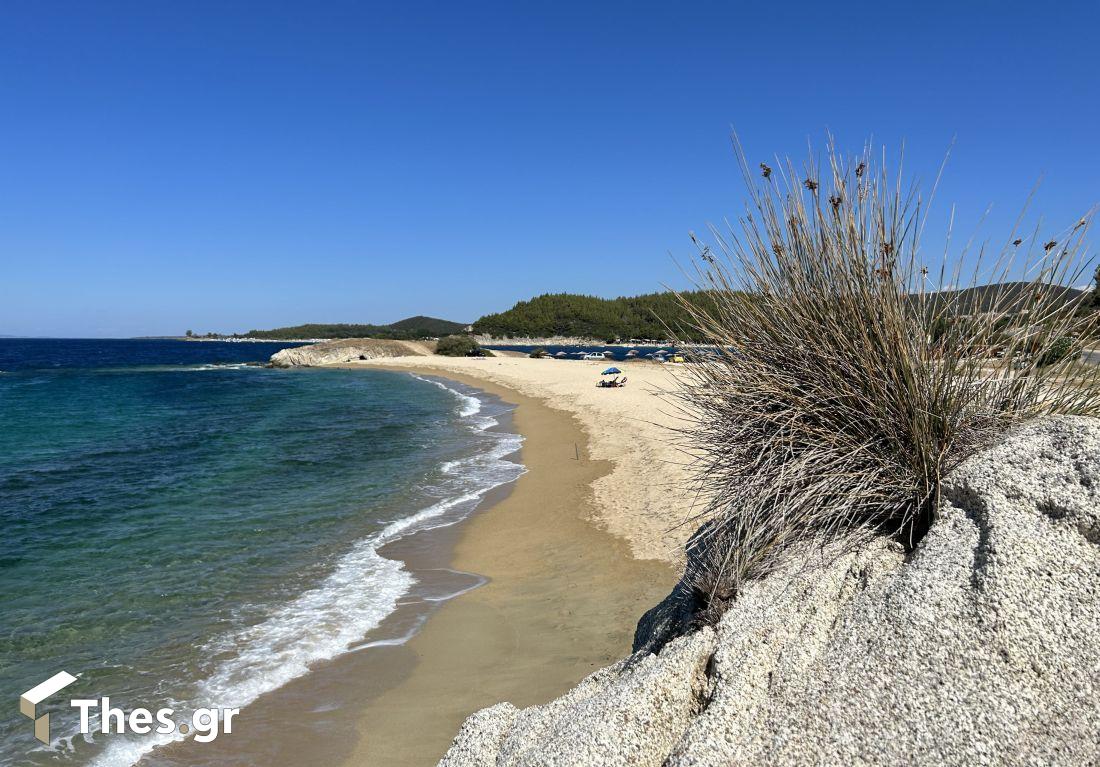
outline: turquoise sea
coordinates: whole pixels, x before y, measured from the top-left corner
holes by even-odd
[[[472,511],[483,494],[523,473],[514,456],[521,438],[500,429],[507,409],[499,402],[451,383],[383,371],[275,370],[254,365],[288,344],[115,340],[0,340],[0,687],[10,704],[0,708],[0,764],[132,764],[166,736],[75,736],[76,716],[67,699],[107,696],[119,707],[241,707],[345,651],[381,622],[415,583],[402,564],[379,556],[380,546],[426,527],[452,524]],[[44,709],[53,711],[53,744],[44,748],[33,739],[31,722],[18,712],[17,697],[62,669],[79,678]]]

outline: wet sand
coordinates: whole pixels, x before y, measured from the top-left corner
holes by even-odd
[[[392,669],[408,669],[363,709],[358,723],[359,743],[345,765],[432,765],[442,756],[465,717],[480,708],[505,700],[521,707],[546,701],[565,691],[589,673],[628,653],[634,627],[639,616],[668,592],[677,575],[667,563],[633,559],[628,544],[592,523],[592,482],[610,472],[610,462],[590,460],[586,436],[576,419],[539,401],[500,386],[449,371],[426,369],[491,392],[518,405],[513,417],[516,429],[526,437],[521,456],[528,469],[507,496],[463,524],[455,545],[453,567],[489,578],[484,586],[443,604],[409,643],[394,649]]]

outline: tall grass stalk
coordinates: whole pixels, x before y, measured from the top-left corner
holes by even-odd
[[[692,541],[688,573],[701,621],[716,619],[748,581],[768,574],[796,544],[890,535],[912,548],[938,514],[941,478],[1016,422],[1046,414],[1100,414],[1098,369],[1066,376],[1076,357],[1045,365],[1049,351],[1062,337],[1085,338],[1095,329],[1097,313],[1084,313],[1064,289],[1085,275],[1085,218],[1052,238],[1011,234],[1005,247],[993,256],[985,249],[929,260],[919,244],[925,217],[921,194],[868,153],[844,160],[831,144],[823,167],[812,161],[799,171],[791,161],[756,170],[736,148],[750,194],[745,216],[724,232],[712,227],[712,244],[700,245],[696,281],[714,303],[683,300],[693,327],[716,351],[699,346],[674,395],[690,423],[680,436],[694,458],[696,483],[710,500],[696,521],[705,523]],[[979,296],[959,288],[989,285]]]

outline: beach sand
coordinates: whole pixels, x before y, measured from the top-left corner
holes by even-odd
[[[680,564],[683,544],[695,526],[686,524],[697,501],[685,493],[686,458],[671,442],[671,430],[683,424],[673,405],[656,392],[668,392],[675,386],[674,377],[681,366],[643,361],[607,362],[526,358],[520,354],[488,358],[404,357],[343,365],[430,371],[499,393],[513,391],[575,416],[589,438],[592,458],[612,462],[611,472],[594,480],[594,521],[614,535],[628,541],[633,557]],[[602,371],[614,364],[629,380],[625,388],[604,389],[594,386]]]
[[[432,765],[442,756],[464,718],[478,709],[504,700],[520,706],[542,703],[560,694],[588,674],[628,653],[637,618],[666,594],[679,573],[672,565],[684,533],[666,531],[691,505],[670,488],[683,476],[660,423],[672,425],[651,388],[668,386],[667,374],[655,363],[620,364],[631,380],[625,389],[601,390],[594,385],[606,364],[504,357],[481,360],[435,358],[388,359],[382,366],[444,376],[476,386],[517,404],[513,426],[526,437],[521,458],[529,469],[507,496],[464,524],[455,545],[453,567],[489,578],[488,584],[444,604],[406,645],[387,649],[390,669],[402,668],[401,676],[369,701],[359,718],[359,743],[345,765]]]

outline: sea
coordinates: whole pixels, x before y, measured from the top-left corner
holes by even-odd
[[[131,765],[181,735],[81,734],[69,699],[107,697],[119,709],[170,707],[181,715],[201,707],[242,708],[350,650],[370,652],[362,639],[426,586],[402,562],[380,555],[380,549],[404,537],[455,524],[471,514],[489,491],[512,482],[525,470],[517,457],[522,438],[510,431],[509,406],[484,393],[447,381],[404,373],[362,370],[281,370],[262,367],[272,353],[293,344],[118,340],[0,339],[0,691],[10,703],[0,708],[0,765]],[[37,710],[51,713],[51,743],[42,745],[16,702],[21,694],[62,670],[78,679]],[[437,603],[478,584],[475,575],[432,583],[424,602]],[[407,640],[408,633],[375,641],[389,645]]]

